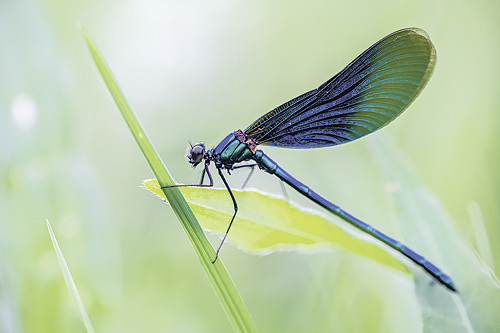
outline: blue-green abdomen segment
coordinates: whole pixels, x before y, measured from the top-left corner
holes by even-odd
[[[404,245],[400,242],[388,236],[343,210],[338,206],[327,200],[293,177],[280,167],[270,158],[260,150],[257,150],[253,157],[258,164],[260,168],[271,174],[275,175],[283,181],[302,194],[327,210],[341,218],[357,228],[369,234],[402,254],[420,266],[441,283],[452,291],[457,291],[451,278],[430,262],[425,258]]]

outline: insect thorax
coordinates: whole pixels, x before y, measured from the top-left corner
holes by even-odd
[[[226,168],[231,168],[235,164],[243,162],[252,159],[253,154],[252,150],[252,142],[248,142],[245,137],[240,130],[239,130],[230,134],[220,142],[218,146],[214,150],[214,162],[220,166],[224,166]],[[253,147],[255,147],[254,143]]]

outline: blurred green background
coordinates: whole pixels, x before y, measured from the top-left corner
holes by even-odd
[[[270,109],[324,82],[377,40],[400,28],[414,26],[426,29],[437,49],[437,68],[431,81],[415,103],[380,135],[393,136],[404,153],[412,159],[423,182],[440,198],[465,239],[478,248],[472,230],[471,207],[480,207],[491,246],[493,271],[500,269],[500,156],[498,147],[500,118],[500,26],[498,1],[214,1],[49,1],[5,0],[0,3],[0,239],[0,332],[80,332],[84,330],[63,280],[44,222],[49,218],[97,332],[228,332],[232,329],[178,221],[169,207],[140,188],[141,181],[153,176],[101,81],[84,43],[78,23],[84,24],[94,38],[129,100],[176,180],[185,183],[198,182],[200,171],[189,168],[184,156],[188,142],[204,140],[210,147],[235,129],[244,128]],[[312,254],[282,253],[255,257],[226,244],[221,254],[258,328],[265,332],[420,330],[411,320],[415,305],[404,303],[407,295],[387,295],[382,292],[399,282],[386,280],[385,268],[341,250]],[[269,148],[265,151],[292,174],[351,213],[388,232],[385,184],[366,142],[369,138],[332,149],[291,151]],[[248,185],[280,194],[279,183],[263,173],[256,173]],[[232,186],[240,187],[246,175],[242,172],[230,177]],[[353,288],[350,297],[336,298],[338,288]],[[291,194],[292,198],[307,207],[312,205]],[[217,244],[219,236],[209,236]],[[354,275],[353,267],[363,267]]]

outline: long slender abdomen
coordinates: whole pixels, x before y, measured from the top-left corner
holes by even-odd
[[[279,166],[270,158],[259,149],[253,157],[260,167],[269,173],[275,175],[300,193],[321,206],[330,212],[348,222],[352,225],[379,240],[402,254],[420,266],[441,283],[449,289],[453,291],[457,291],[451,278],[430,262],[425,258],[398,241],[388,236],[364,222],[360,220],[333,203],[327,200],[296,179]]]

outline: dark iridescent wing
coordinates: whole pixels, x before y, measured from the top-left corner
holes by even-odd
[[[385,37],[366,50],[335,76],[317,88],[295,98],[272,110],[257,120],[244,131],[247,137],[254,139],[257,144],[290,148],[312,148],[332,146],[352,141],[375,131],[391,122],[407,108],[425,86],[433,72],[436,60],[435,49],[428,36],[423,30],[416,28],[410,28],[397,31]]]

